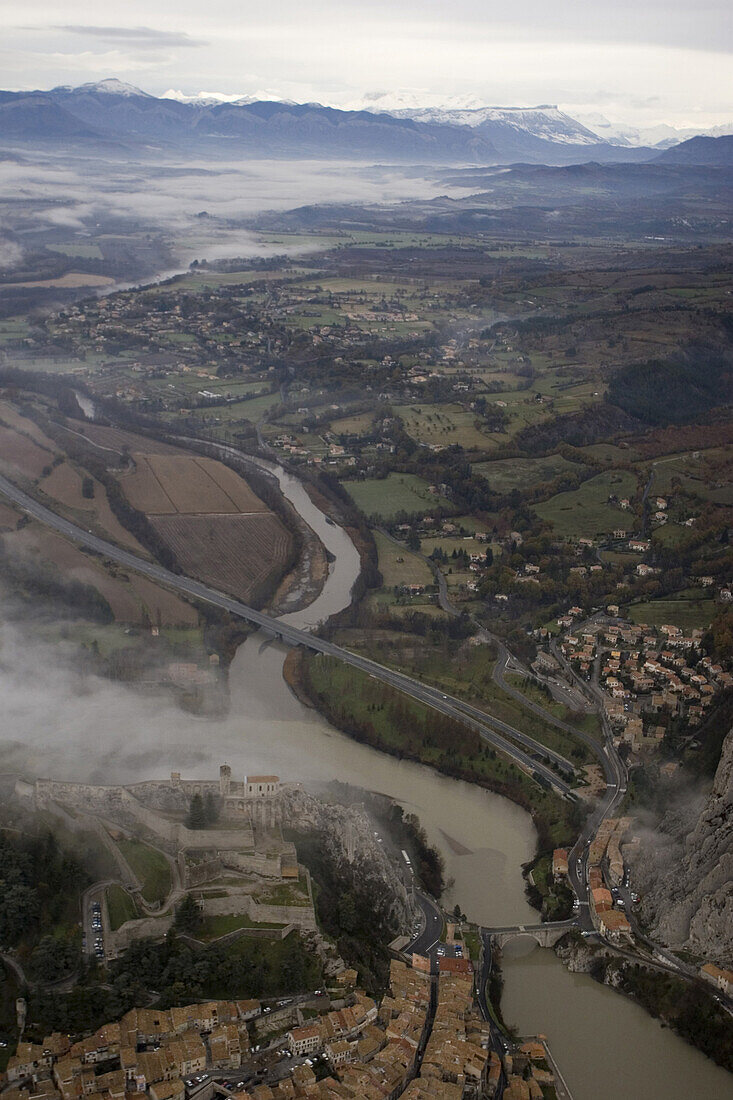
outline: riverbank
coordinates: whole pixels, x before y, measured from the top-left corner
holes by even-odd
[[[596,981],[624,994],[717,1064],[733,1073],[733,1020],[727,1011],[716,1001],[712,992],[667,972],[650,967],[608,947],[590,944],[576,932],[572,932],[557,943],[554,949],[556,955],[572,973],[588,974]]]
[[[446,776],[474,784],[508,798],[531,815],[537,834],[537,854],[556,846],[573,843],[579,826],[576,807],[565,802],[552,792],[539,787],[515,765],[483,743],[476,732],[450,719],[444,718],[429,708],[362,673],[330,659],[307,654],[299,650],[288,656],[283,670],[286,681],[298,699],[321,713],[330,723],[353,739],[394,757],[426,765]]]

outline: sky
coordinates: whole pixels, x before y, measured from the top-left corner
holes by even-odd
[[[0,1],[0,82],[5,89],[45,88],[115,77],[159,95],[173,88],[190,95],[203,91],[323,102],[348,108],[369,101],[392,105],[434,104],[520,106],[556,103],[573,114],[601,113],[615,122],[638,126],[659,124],[700,128],[729,122],[733,116],[733,6],[725,0],[526,0],[522,5],[504,0],[364,0],[272,0],[267,5],[246,0],[110,0]]]

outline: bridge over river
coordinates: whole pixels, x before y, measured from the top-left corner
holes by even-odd
[[[580,923],[575,917],[564,921],[550,922],[535,924],[521,924],[496,928],[481,928],[481,934],[485,944],[488,938],[492,944],[500,948],[513,939],[520,937],[532,937],[541,947],[551,947],[568,932],[575,928],[580,928]]]

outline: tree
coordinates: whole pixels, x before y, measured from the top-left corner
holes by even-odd
[[[216,823],[219,817],[220,807],[213,793],[209,790],[206,794],[204,802],[204,810],[205,824],[210,826]]]
[[[180,931],[194,936],[200,929],[203,919],[202,914],[196,902],[190,894],[186,894],[176,910],[174,922],[175,927]]]
[[[93,499],[94,495],[94,482],[91,477],[85,476],[82,481],[82,496],[86,499]]]
[[[406,544],[407,548],[413,551],[419,551],[421,546],[421,541],[416,531],[410,530],[406,539]]]
[[[47,934],[40,941],[31,956],[31,967],[34,974],[40,979],[46,981],[54,981],[71,972],[77,959],[77,953],[73,944],[65,940]]]
[[[204,829],[207,823],[204,804],[201,796],[198,792],[193,795],[191,802],[187,819],[187,824],[188,828],[197,830]]]

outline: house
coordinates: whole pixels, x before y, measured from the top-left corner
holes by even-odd
[[[611,909],[613,904],[613,899],[610,891],[603,887],[599,887],[592,890],[591,894],[593,907],[598,914],[604,913]]]
[[[602,936],[606,936],[610,939],[617,940],[624,936],[630,937],[631,933],[631,927],[628,920],[624,914],[616,910],[610,910],[599,915],[599,929]]]
[[[567,849],[555,849],[553,853],[552,864],[552,870],[553,878],[557,879],[568,875],[568,853]]]
[[[733,994],[733,971],[720,968],[713,964],[706,964],[701,967],[701,977],[715,986],[727,995]]]
[[[240,1034],[236,1024],[224,1024],[210,1032],[209,1043],[213,1068],[221,1069],[228,1068],[237,1069],[241,1066],[242,1056]]]
[[[44,1050],[42,1045],[23,1042],[18,1044],[16,1052],[8,1062],[6,1073],[9,1082],[19,1081],[28,1078],[35,1080],[49,1069],[52,1063],[52,1056]]]
[[[304,1056],[318,1051],[321,1045],[321,1033],[320,1028],[314,1025],[292,1028],[287,1034],[288,1045],[291,1053],[297,1056]]]
[[[168,1081],[160,1082],[150,1086],[149,1092],[150,1100],[184,1100],[185,1094],[185,1086],[182,1078],[175,1078]]]
[[[351,1062],[354,1056],[354,1045],[345,1040],[340,1040],[326,1044],[324,1049],[330,1065],[334,1068],[346,1063]]]

